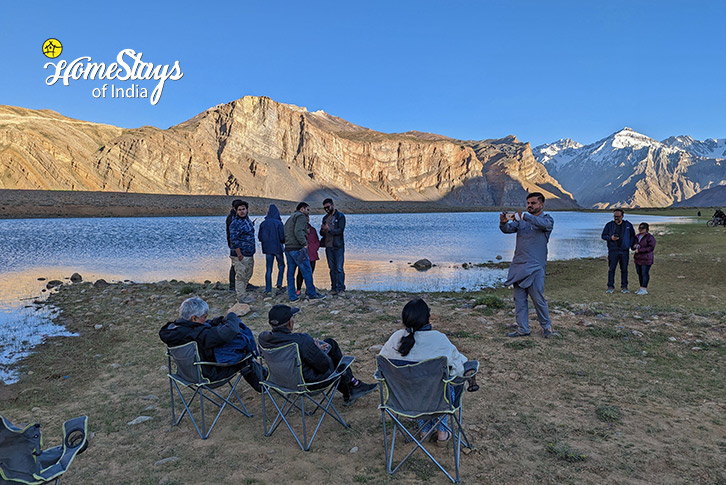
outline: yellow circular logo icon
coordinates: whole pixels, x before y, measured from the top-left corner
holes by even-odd
[[[58,57],[61,53],[63,48],[61,42],[54,38],[49,38],[44,42],[42,47],[43,49],[43,53],[46,57],[50,58],[54,58]]]

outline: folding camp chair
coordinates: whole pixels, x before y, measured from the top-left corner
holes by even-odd
[[[41,450],[42,440],[39,424],[29,425],[21,429],[16,427],[4,417],[0,416],[2,423],[0,430],[0,484],[42,484],[54,481],[57,485],[61,475],[65,473],[77,454],[82,453],[88,447],[87,434],[87,416],[82,416],[66,421],[63,426],[64,436],[63,444],[46,450]]]
[[[271,435],[283,421],[303,451],[308,451],[326,415],[329,415],[345,428],[350,427],[341,417],[333,404],[332,399],[343,375],[355,358],[351,356],[343,356],[336,370],[327,379],[317,382],[305,382],[302,371],[302,363],[297,343],[291,343],[280,347],[267,349],[260,346],[260,352],[269,370],[268,378],[261,382],[262,393],[263,424],[266,437]],[[302,442],[288,418],[292,410],[298,410],[302,418]],[[306,417],[314,415],[320,408],[322,412],[312,434],[308,440]],[[267,396],[278,413],[268,428],[265,397]],[[306,410],[306,400],[313,405],[312,409]]]
[[[176,347],[167,347],[168,367],[168,374],[171,400],[172,424],[176,427],[185,416],[189,416],[197,432],[202,439],[207,439],[223,411],[228,405],[248,417],[252,417],[241,400],[236,389],[242,377],[241,371],[245,369],[244,362],[251,364],[253,357],[251,353],[235,364],[222,364],[214,362],[203,362],[200,357],[196,341],[193,341]],[[239,371],[223,379],[212,381],[204,376],[202,370],[204,366],[221,368],[235,366],[242,367]],[[219,409],[210,427],[206,429],[205,414],[205,400],[217,406]],[[193,414],[191,408],[195,396],[199,396],[201,420],[201,430]],[[175,391],[183,405],[184,409],[177,419],[175,413]],[[226,384],[231,388],[226,397],[215,390]],[[194,392],[186,399],[183,390],[188,388]],[[176,372],[172,372],[172,361],[176,368]]]
[[[379,354],[377,358],[378,367],[374,377],[380,382],[381,411],[383,424],[385,459],[388,473],[392,475],[419,449],[454,483],[460,483],[460,456],[461,446],[471,449],[471,445],[462,427],[462,411],[461,398],[457,404],[452,397],[455,386],[464,386],[465,378],[449,378],[446,356],[415,363],[400,361],[393,363]],[[441,423],[452,436],[455,476],[452,476],[425,446],[431,434],[436,432]],[[403,459],[394,467],[394,451],[397,433],[402,434],[405,442],[413,442],[413,447]],[[475,375],[478,370],[478,361],[470,361],[465,364],[467,378]],[[388,437],[387,416],[393,423],[390,443]],[[431,420],[421,428],[415,423],[417,419]],[[457,391],[463,394],[463,387]]]

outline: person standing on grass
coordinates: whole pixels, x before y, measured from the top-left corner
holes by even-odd
[[[279,211],[275,204],[270,204],[266,217],[259,227],[258,238],[261,243],[262,251],[266,257],[265,289],[265,293],[271,293],[272,289],[272,275],[274,263],[277,262],[278,268],[278,275],[276,283],[276,288],[281,291],[285,265],[283,253],[284,251],[283,245],[285,241],[284,228]]]
[[[242,303],[252,303],[255,299],[248,292],[248,283],[253,273],[254,265],[254,255],[256,251],[254,233],[254,225],[248,215],[248,202],[242,201],[238,207],[235,216],[230,225],[230,257],[235,268],[235,285],[237,300]]]
[[[231,250],[230,229],[230,225],[232,221],[236,214],[237,208],[241,205],[243,201],[239,199],[235,199],[232,203],[232,208],[230,212],[226,218],[226,231],[228,246]],[[229,274],[229,291],[235,291],[235,270],[233,262],[230,267]]]
[[[605,226],[602,232],[601,238],[607,242],[608,254],[608,277],[606,293],[611,294],[614,290],[615,269],[620,265],[621,275],[621,293],[629,293],[628,286],[628,276],[629,250],[634,243],[635,239],[635,232],[631,223],[624,219],[624,211],[616,208],[613,212],[613,221],[608,222]]]
[[[323,219],[320,231],[321,237],[321,245],[325,248],[330,274],[332,294],[336,295],[345,291],[344,255],[345,250],[344,245],[344,232],[346,224],[346,219],[344,214],[336,209],[332,199],[327,197],[323,202],[323,207],[326,213]]]
[[[648,293],[647,288],[650,279],[649,272],[654,260],[654,249],[656,245],[656,241],[653,235],[649,231],[649,225],[644,222],[639,224],[638,230],[639,232],[633,245],[634,255],[633,257],[639,280],[640,288],[635,293],[639,295],[644,295]]]
[[[516,316],[517,330],[508,334],[509,337],[522,337],[530,335],[528,316],[528,296],[532,299],[544,337],[560,336],[552,328],[547,301],[544,296],[545,270],[548,250],[547,246],[554,223],[552,216],[543,213],[545,198],[543,194],[535,192],[527,195],[527,211],[508,214],[503,211],[500,215],[500,230],[504,233],[516,233],[516,248],[509,270],[507,279],[504,284],[513,286]]]
[[[320,243],[318,234],[314,227],[309,222],[309,214],[306,215],[307,225],[307,240],[308,244],[307,249],[311,267],[311,274],[313,276],[316,265],[316,261],[320,259],[318,253],[320,247]],[[299,267],[298,269],[296,279],[296,294],[300,296],[303,280],[303,276]]]
[[[307,248],[308,243],[307,236],[307,228],[308,224],[306,216],[309,216],[309,206],[306,202],[301,202],[297,205],[296,210],[284,224],[285,240],[285,252],[287,263],[287,280],[288,296],[290,301],[297,301],[300,297],[296,294],[295,285],[295,269],[299,268],[305,281],[307,297],[312,300],[325,298],[326,295],[318,293],[313,282],[312,271]]]

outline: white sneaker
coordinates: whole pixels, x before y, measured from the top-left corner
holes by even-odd
[[[638,295],[643,295],[648,294],[648,291],[646,289],[642,288],[641,288],[634,293]]]
[[[608,294],[612,294],[614,290],[615,289],[610,288],[606,290],[607,295]]]
[[[630,293],[630,292],[627,288],[623,288],[622,290],[621,288],[621,293],[626,294]]]

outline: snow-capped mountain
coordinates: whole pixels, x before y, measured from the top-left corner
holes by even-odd
[[[533,151],[537,160],[544,164],[550,174],[585,207],[605,208],[619,206],[639,207],[666,206],[691,197],[702,190],[721,184],[726,184],[726,160],[723,154],[726,149],[726,139],[698,141],[686,136],[672,137],[660,142],[627,127],[590,145],[582,145],[571,140],[563,140],[536,147]]]

